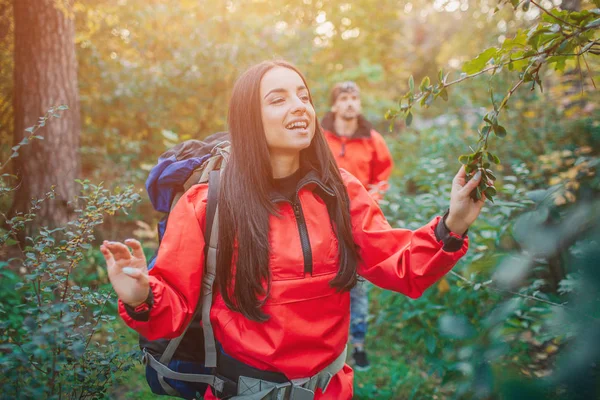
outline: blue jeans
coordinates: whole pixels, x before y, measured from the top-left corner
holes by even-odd
[[[368,302],[368,283],[365,281],[359,281],[355,287],[351,291],[351,310],[350,333],[350,342],[353,344],[364,344],[365,338],[367,332]]]
[[[165,378],[165,380],[169,385],[180,393],[183,398],[187,399],[202,398],[206,392],[207,384],[186,382]],[[201,364],[193,362],[176,360],[172,360],[168,366],[171,370],[183,373],[208,374],[211,374],[211,369],[205,367]],[[154,394],[163,395],[167,394],[163,389],[159,382],[157,372],[149,366],[146,366],[146,379],[151,389]]]

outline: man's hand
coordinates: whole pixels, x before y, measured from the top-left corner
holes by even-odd
[[[449,216],[446,219],[446,225],[450,231],[462,236],[470,226],[478,217],[485,202],[484,194],[480,200],[474,201],[470,196],[471,191],[477,187],[481,178],[481,172],[477,172],[473,178],[468,182],[466,182],[466,175],[465,168],[463,165],[454,178],[452,184]]]
[[[132,239],[127,239],[125,243],[104,241],[100,248],[107,265],[108,276],[111,283],[120,300],[132,307],[136,307],[145,301],[149,292],[149,283],[146,259],[140,243],[136,240]],[[132,249],[132,254],[129,249],[126,244]]]

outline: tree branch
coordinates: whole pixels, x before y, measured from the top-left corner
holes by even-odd
[[[582,54],[581,56],[583,59],[586,65],[590,79],[594,88],[597,89],[596,85],[593,78],[593,75],[589,66],[589,65],[586,60],[584,55]]]

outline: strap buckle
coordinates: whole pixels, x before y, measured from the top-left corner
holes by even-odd
[[[147,366],[149,362],[148,357],[148,356],[146,348],[145,347],[142,351],[142,355],[141,360],[142,365]]]

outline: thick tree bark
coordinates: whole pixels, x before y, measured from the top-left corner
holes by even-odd
[[[75,32],[74,20],[63,10],[56,9],[54,0],[14,0],[15,35],[14,84],[14,139],[16,145],[26,134],[25,129],[35,125],[50,107],[66,104],[70,108],[58,119],[53,118],[37,132],[45,139],[23,147],[15,161],[15,170],[20,178],[20,185],[15,197],[12,213],[28,211],[32,198],[41,198],[55,185],[56,199],[44,202],[43,208],[39,210],[34,224],[27,230],[28,235],[42,225],[56,226],[64,224],[68,220],[71,210],[67,202],[72,201],[76,193],[75,180],[79,173],[80,116],[77,79],[77,65],[74,40]]]

